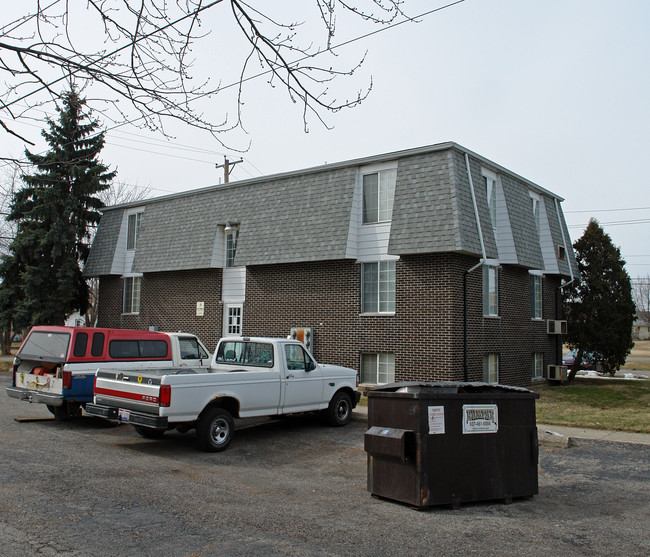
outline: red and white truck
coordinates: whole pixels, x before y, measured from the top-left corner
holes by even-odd
[[[133,424],[140,435],[156,439],[172,428],[184,432],[195,428],[199,447],[207,451],[216,452],[225,450],[231,442],[234,432],[234,418],[273,416],[316,411],[323,412],[332,426],[346,425],[360,397],[357,372],[353,369],[332,365],[318,364],[303,344],[295,339],[229,337],[220,340],[208,368],[175,373],[162,369],[132,373],[118,370],[99,370],[96,377],[94,403],[86,404],[86,412],[92,415]]]

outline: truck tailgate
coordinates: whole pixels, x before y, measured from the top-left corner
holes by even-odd
[[[138,372],[120,372],[99,370],[97,373],[94,392],[94,402],[98,405],[106,405],[119,408],[158,415],[160,399],[160,378],[152,374],[138,374]]]
[[[15,373],[15,386],[19,388],[53,394],[61,395],[63,391],[62,384],[62,379],[50,374],[44,375],[37,375],[20,372]]]

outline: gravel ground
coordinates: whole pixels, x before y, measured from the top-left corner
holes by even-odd
[[[569,449],[540,449],[539,495],[507,504],[494,502],[463,505],[458,511],[443,507],[418,512],[407,506],[372,497],[366,490],[366,455],[363,449],[364,423],[356,421],[343,428],[329,428],[312,418],[289,418],[239,430],[230,448],[225,453],[207,454],[196,451],[192,434],[167,433],[161,441],[142,440],[130,426],[109,427],[90,416],[68,423],[53,422],[46,408],[9,399],[4,392],[10,375],[0,373],[0,554],[7,557],[31,555],[91,556],[96,555],[261,555],[512,555],[650,555],[650,446],[586,440]],[[37,419],[16,422],[16,417]]]

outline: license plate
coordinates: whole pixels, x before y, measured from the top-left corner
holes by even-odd
[[[130,410],[124,409],[119,409],[118,412],[118,417],[120,421],[127,422],[129,421],[130,414]]]

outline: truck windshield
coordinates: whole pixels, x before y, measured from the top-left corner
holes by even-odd
[[[227,341],[219,344],[218,352],[216,359],[217,363],[234,364],[240,364],[250,366],[273,367],[273,346],[267,343],[243,341]]]
[[[20,359],[30,359],[45,360],[55,362],[64,362],[66,357],[70,340],[70,334],[66,333],[39,331],[33,331],[29,335],[21,347],[17,355]]]

